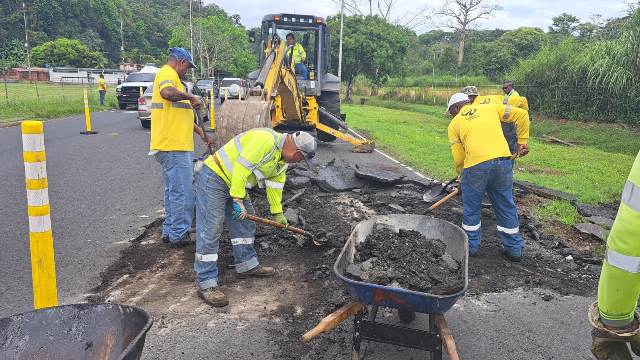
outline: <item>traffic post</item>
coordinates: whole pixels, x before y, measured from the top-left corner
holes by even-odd
[[[84,135],[97,134],[97,132],[92,130],[90,115],[89,102],[88,95],[88,91],[86,87],[84,87],[83,90],[84,104],[85,122],[86,130],[79,133]]]
[[[53,239],[50,214],[50,207],[48,193],[48,183],[46,169],[46,162],[43,125],[42,121],[23,121],[21,124],[26,188],[27,194],[29,229],[30,250],[32,271],[32,284],[34,305],[35,309],[57,306],[58,302]]]
[[[212,89],[210,93],[210,104],[209,102],[210,110],[210,114],[209,118],[210,122],[210,129],[208,129],[212,132],[215,131],[215,99],[214,90]]]

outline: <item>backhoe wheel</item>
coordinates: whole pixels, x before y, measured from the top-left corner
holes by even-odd
[[[319,105],[340,119],[340,102],[339,93],[335,92],[322,92],[320,97],[317,100]],[[327,133],[317,130],[317,136],[320,141],[327,142],[332,142],[336,140],[336,137]],[[326,116],[321,113],[320,112],[319,117],[320,124],[321,123],[337,130],[340,128],[326,119]]]

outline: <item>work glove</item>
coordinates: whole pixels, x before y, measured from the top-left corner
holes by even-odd
[[[248,214],[242,199],[235,199],[234,197],[232,206],[233,208],[233,213],[232,215],[233,219],[240,220],[244,220],[246,219]]]
[[[286,217],[285,217],[283,213],[275,213],[274,216],[275,221],[283,225],[288,225],[288,221]]]

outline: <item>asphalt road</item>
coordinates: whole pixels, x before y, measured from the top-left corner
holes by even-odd
[[[52,224],[54,238],[59,299],[62,304],[82,300],[84,294],[99,283],[99,275],[118,255],[119,250],[127,245],[126,241],[140,233],[139,228],[159,215],[158,210],[162,209],[162,182],[159,165],[148,154],[149,131],[142,128],[134,112],[101,112],[92,115],[93,128],[100,133],[93,135],[79,135],[84,126],[83,117],[77,116],[45,122],[45,140]],[[0,317],[32,309],[31,269],[29,248],[27,206],[20,126],[0,129],[0,222],[2,251],[0,257]]]

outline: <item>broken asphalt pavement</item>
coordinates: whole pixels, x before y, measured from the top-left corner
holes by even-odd
[[[348,191],[329,192],[302,170],[291,171],[290,182],[285,189],[284,200],[305,191],[285,206],[296,210],[289,215],[304,219],[307,231],[327,231],[328,245],[322,248],[313,247],[307,240],[259,225],[256,235],[256,246],[261,263],[278,268],[278,275],[273,279],[239,279],[231,267],[230,246],[226,237],[220,253],[221,284],[231,300],[228,307],[215,309],[203,304],[194,291],[193,247],[176,250],[169,249],[161,242],[159,226],[151,227],[146,235],[133,242],[102,275],[103,281],[89,300],[118,302],[139,306],[149,311],[156,319],[147,337],[143,359],[346,359],[350,357],[352,321],[347,321],[331,333],[321,335],[309,344],[301,343],[300,337],[326,315],[350,299],[332,272],[333,263],[353,225],[371,215],[397,213],[401,209],[409,213],[418,213],[427,208],[421,200],[425,187],[418,184],[424,181],[407,169],[378,154],[352,154],[346,144],[321,144],[317,157],[320,164],[337,166],[337,171],[355,171],[355,163],[363,170],[380,168],[406,176],[399,184],[379,186],[366,179],[358,186]],[[522,226],[527,243],[523,263],[514,264],[500,256],[500,244],[495,229],[495,220],[488,209],[483,210],[483,243],[478,257],[469,260],[469,291],[446,315],[463,359],[589,359],[590,329],[586,319],[587,305],[594,300],[599,270],[598,261],[591,258],[588,249],[596,240],[587,238],[570,228],[557,232],[550,232],[541,224],[529,223],[526,205],[535,201],[530,193],[519,192],[518,201],[524,222]],[[367,345],[367,359],[413,359],[424,356],[423,353],[381,344]],[[461,204],[455,199],[435,210],[434,216],[459,224],[461,216]],[[268,212],[263,193],[252,196],[258,212],[264,215]],[[396,311],[380,311],[380,321],[397,323]],[[426,328],[425,317],[419,314],[412,326]],[[573,248],[585,244],[584,249]]]

